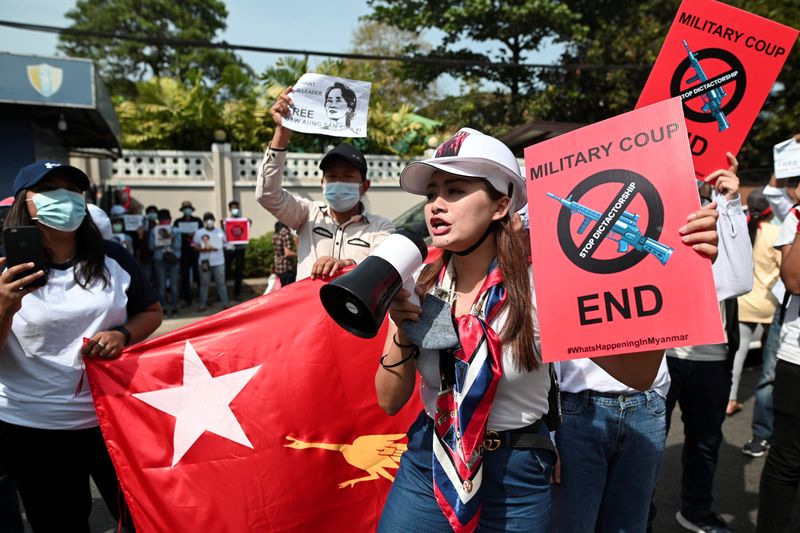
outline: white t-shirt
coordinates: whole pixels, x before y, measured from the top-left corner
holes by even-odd
[[[590,359],[585,358],[559,362],[557,366],[558,370],[560,390],[564,392],[577,393],[588,390],[606,393],[618,393],[622,395],[634,394],[640,391],[629,387],[614,378]],[[651,389],[662,397],[666,399],[671,381],[666,361],[666,357],[663,357],[658,372]]]
[[[800,365],[800,298],[794,294],[789,300],[780,334],[780,342],[776,358],[794,364]],[[798,220],[793,209],[787,215],[781,227],[780,233],[775,243],[775,248],[779,249],[784,246],[794,243],[797,230]]]
[[[0,351],[0,421],[33,428],[66,430],[96,427],[98,423],[88,383],[85,379],[80,391],[78,387],[83,374],[83,361],[80,353],[84,338],[91,338],[97,333],[125,323],[128,317],[137,314],[157,301],[151,285],[145,281],[135,260],[116,243],[105,241],[106,265],[109,282],[105,287],[100,279],[85,289],[76,283],[73,266],[52,266],[45,285],[25,296],[20,310],[15,314],[6,344]]]
[[[194,232],[193,240],[201,249],[210,246],[216,250],[208,252],[200,252],[198,259],[199,263],[205,260],[209,261],[210,267],[225,265],[224,248],[226,241],[225,233],[220,228],[216,228],[209,230],[204,227]]]
[[[539,369],[530,372],[516,368],[512,351],[509,345],[504,345],[502,352],[503,373],[499,380],[488,421],[488,429],[499,431],[521,428],[532,424],[544,416],[548,411],[548,396],[550,380],[547,364],[539,362]],[[440,384],[439,351],[421,350],[416,363],[422,378],[420,389],[421,398],[428,416],[434,418],[436,407],[436,398],[439,392]],[[489,324],[499,336],[507,319],[508,307],[504,306]],[[535,296],[531,283],[531,290],[533,306],[533,315],[534,337],[537,347],[539,347],[539,328],[536,313],[536,303]]]

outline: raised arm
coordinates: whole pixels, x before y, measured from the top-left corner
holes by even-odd
[[[289,96],[292,88],[288,87],[281,94],[271,110],[276,126],[274,135],[266,150],[261,164],[256,186],[255,197],[258,203],[283,223],[295,230],[299,229],[308,218],[308,201],[297,197],[282,187],[282,179],[284,172],[288,144],[291,137],[291,130],[282,126],[283,117],[290,115],[292,102]]]

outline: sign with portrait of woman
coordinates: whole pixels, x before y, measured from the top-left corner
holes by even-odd
[[[367,137],[367,120],[371,83],[311,73],[306,73],[293,85],[291,115],[283,120],[283,125],[294,131],[340,137]]]

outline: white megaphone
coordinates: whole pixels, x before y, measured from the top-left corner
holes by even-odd
[[[427,247],[423,239],[419,234],[405,230],[400,230],[392,234],[373,251],[365,260],[349,272],[324,285],[320,290],[321,302],[332,319],[345,330],[359,337],[372,339],[378,333],[392,299],[402,286],[412,294],[409,300],[419,305],[419,300],[415,292],[414,274],[423,263],[427,255]]]

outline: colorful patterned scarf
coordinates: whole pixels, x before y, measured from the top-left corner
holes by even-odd
[[[502,352],[499,336],[488,324],[502,308],[506,298],[502,273],[494,259],[470,313],[458,318],[457,327],[461,346],[452,354],[442,353],[440,359],[442,382],[436,402],[433,443],[433,477],[435,498],[456,533],[471,532],[476,529],[480,518],[483,444],[490,411],[502,371]],[[439,276],[439,287],[454,286],[453,269],[445,264]]]

